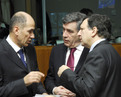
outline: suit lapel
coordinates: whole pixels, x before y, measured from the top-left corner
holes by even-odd
[[[62,65],[65,64],[66,57],[67,49],[67,48],[64,44],[63,46],[63,50],[61,50],[63,55],[62,64]]]
[[[62,45],[58,48],[57,53],[59,50],[59,58],[57,60],[58,65],[56,65],[57,67],[58,68],[63,65],[65,64],[66,56],[67,48],[64,44],[60,44]],[[58,55],[57,54],[57,56],[58,56]]]
[[[84,48],[79,60],[75,70],[76,73],[80,70],[83,65],[87,55],[88,55],[89,49],[88,48]]]
[[[89,50],[88,48],[84,48],[84,49],[78,63],[75,70],[76,73],[80,70],[83,65],[86,58],[88,54]],[[109,44],[109,42],[107,41],[103,41],[101,42],[94,47],[94,49],[99,45],[107,43]]]
[[[103,41],[97,44],[94,48],[94,49],[98,46],[104,44],[108,44],[110,43],[106,40],[104,41]]]
[[[7,57],[19,67],[25,70],[26,72],[27,70],[21,60],[18,56],[16,52],[14,50],[9,44],[6,40],[5,38],[2,42],[1,42],[3,46],[7,53],[6,52]]]
[[[29,72],[31,71],[30,62],[29,55],[28,57],[29,53],[28,50],[25,46],[24,51],[25,49],[26,60],[27,64],[27,68]]]

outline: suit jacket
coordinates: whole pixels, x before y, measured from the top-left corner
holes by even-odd
[[[121,95],[121,75],[120,77],[121,69],[121,58],[119,54],[118,55],[117,51],[112,47],[113,46],[106,41],[104,41],[96,45],[96,46],[88,55],[86,59],[85,63],[82,68],[78,75],[74,73],[70,70],[68,69],[63,72],[60,78],[62,83],[62,85],[66,86],[68,88],[77,94],[77,97],[120,97]]]
[[[61,85],[60,80],[57,74],[59,67],[63,65],[64,63],[65,65],[65,63],[67,48],[64,44],[59,44],[61,45],[58,45],[54,47],[53,47],[50,57],[49,65],[49,69],[46,77],[44,82],[45,86],[46,89],[48,93],[52,93],[53,88],[57,86],[60,86]],[[84,49],[78,63],[74,72],[75,72],[77,75],[80,70],[85,60],[88,53],[89,49],[85,48]]]
[[[8,43],[5,38],[4,40],[3,38],[3,40],[0,44],[0,57],[1,55],[0,62],[0,97],[34,97],[32,96],[36,93],[41,93],[46,92],[42,85],[42,83],[39,84],[35,83],[27,87],[25,86],[23,78],[31,71],[35,71],[39,69],[38,68],[37,63],[35,50],[33,46],[31,45],[30,45],[27,47],[25,47],[25,52],[26,56],[27,64],[28,67],[26,68],[19,57],[18,56],[16,52],[14,50]]]

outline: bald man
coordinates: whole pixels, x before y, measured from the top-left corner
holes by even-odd
[[[0,57],[1,55],[0,62],[0,97],[32,97],[36,94],[46,94],[46,91],[43,86],[41,82],[40,82],[42,77],[45,75],[39,71],[37,63],[36,55],[34,47],[30,44],[32,39],[35,37],[33,32],[35,28],[35,23],[33,18],[28,14],[24,12],[16,12],[11,19],[10,23],[9,34],[7,38],[3,39],[0,44]],[[21,55],[20,53],[21,51]]]

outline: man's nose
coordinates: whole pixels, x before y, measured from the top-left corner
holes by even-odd
[[[32,32],[30,37],[33,39],[34,37],[35,39],[35,36],[33,32]]]
[[[67,35],[68,35],[66,31],[63,31],[63,37],[67,37]]]
[[[80,36],[81,34],[81,30],[79,30],[77,35]]]

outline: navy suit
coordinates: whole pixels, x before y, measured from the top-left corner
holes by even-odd
[[[107,42],[108,41],[104,41],[96,45],[94,49],[89,53],[86,59],[81,71],[79,71],[78,76],[69,69],[65,70],[62,74],[60,78],[62,83],[61,84],[68,88],[72,91],[76,93],[77,97],[120,97],[121,95],[121,60],[120,56],[117,52],[112,46],[112,45]]]
[[[60,86],[61,85],[60,80],[57,74],[59,67],[65,64],[65,63],[67,48],[64,44],[59,44],[61,45],[58,45],[54,47],[53,48],[51,52],[49,64],[49,69],[46,77],[44,82],[45,86],[46,89],[48,93],[52,93],[53,88],[57,86]],[[78,63],[74,72],[75,72],[77,75],[83,65],[84,62],[88,53],[89,49],[85,48],[84,49]]]
[[[41,83],[40,84],[36,83],[33,84],[27,87],[25,86],[23,78],[31,71],[37,71],[38,69],[36,57],[36,53],[34,47],[31,45],[30,45],[26,47],[24,47],[26,56],[27,65],[28,67],[26,68],[19,57],[18,56],[16,52],[14,50],[8,43],[5,38],[4,40],[3,38],[3,41],[1,41],[0,46],[0,57],[1,55],[0,62],[0,97],[33,97],[33,95],[37,93],[41,93],[46,92]]]

